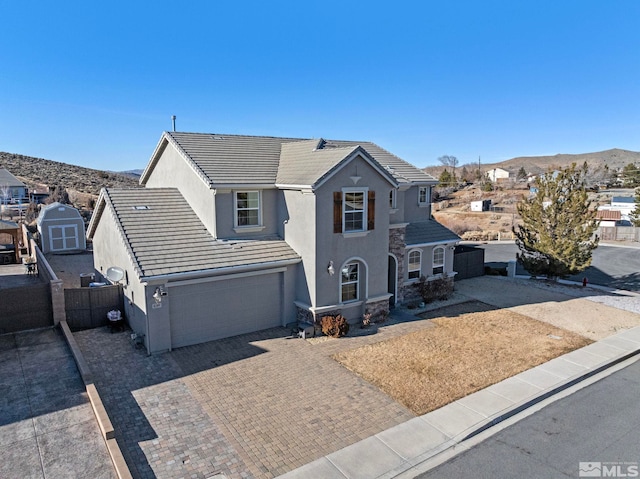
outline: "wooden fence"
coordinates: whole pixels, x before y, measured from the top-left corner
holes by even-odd
[[[608,241],[640,241],[640,227],[626,226],[617,226],[615,227],[600,227],[596,233],[600,238],[601,240]]]
[[[122,286],[120,285],[64,289],[66,317],[68,325],[72,331],[95,328],[108,324],[107,313],[112,310],[118,310],[123,311],[123,302],[124,298]]]
[[[47,327],[53,326],[53,311],[51,299],[51,287],[49,282],[39,282],[36,284],[6,289],[0,289],[0,305],[2,305],[2,314],[0,314],[0,334],[10,333],[25,330]]]

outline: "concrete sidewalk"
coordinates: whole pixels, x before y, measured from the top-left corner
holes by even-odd
[[[514,415],[612,366],[640,353],[640,326],[618,333],[557,358],[451,403],[444,407],[396,426],[328,455],[279,477],[283,479],[357,479],[392,478],[404,473],[409,477],[412,468],[422,463]]]

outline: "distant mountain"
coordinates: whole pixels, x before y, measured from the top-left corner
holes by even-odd
[[[640,162],[640,152],[618,149],[612,149],[604,151],[592,153],[578,154],[559,154],[551,156],[519,157],[497,163],[491,164],[483,165],[486,170],[498,167],[509,171],[515,174],[522,166],[530,174],[538,174],[553,169],[564,168],[574,163],[581,166],[585,161],[592,168],[602,167],[606,165],[612,170],[617,170],[622,168],[630,163],[635,163]]]
[[[133,177],[137,179],[139,179],[141,176],[144,170],[142,169],[133,169],[135,170],[131,170],[120,172],[121,174]]]
[[[45,159],[10,153],[0,152],[0,168],[6,169],[26,184],[30,189],[48,187],[59,185],[63,186],[68,190],[74,190],[80,193],[97,196],[102,187],[139,187],[138,178],[120,173],[109,172],[77,166]]]
[[[549,170],[568,167],[573,163],[581,165],[586,161],[591,170],[599,169],[607,165],[611,171],[619,170],[630,163],[640,163],[640,152],[618,149],[611,149],[606,151],[580,154],[559,154],[548,156],[518,157],[495,163],[481,163],[481,169],[485,172],[494,168],[503,168],[515,176],[522,166],[528,174],[539,174]],[[423,169],[428,173],[438,178],[444,167],[440,166],[431,166]],[[459,165],[457,169],[459,172],[464,165],[469,169],[477,169],[477,163]]]

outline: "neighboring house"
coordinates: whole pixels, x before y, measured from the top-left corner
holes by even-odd
[[[506,170],[499,168],[494,168],[486,172],[487,177],[493,182],[495,182],[508,179],[509,177],[509,172]]]
[[[626,224],[630,224],[631,219],[630,216],[635,207],[635,201],[634,197],[617,197],[612,197],[610,205],[605,205],[598,207],[598,211],[619,211],[621,217],[619,221],[623,222]]]
[[[0,168],[0,202],[5,205],[9,204],[28,203],[28,190],[26,185],[18,179],[6,169]]]
[[[71,206],[62,204],[57,201],[42,208],[37,219],[37,228],[40,235],[42,251],[44,253],[69,253],[82,251],[86,249],[86,243],[84,221],[78,210]]]
[[[43,191],[33,190],[29,192],[29,202],[32,203],[39,204],[43,204],[45,201],[50,195],[48,191]]]
[[[383,316],[394,304],[417,299],[414,285],[423,275],[430,279],[453,274],[453,251],[460,238],[431,218],[431,189],[438,180],[370,142],[362,142],[164,132],[139,182],[146,188],[124,190],[102,189],[86,235],[93,241],[95,269],[105,278],[110,267],[124,271],[125,314],[133,331],[144,336],[148,352],[156,352],[295,322],[317,320],[326,315],[340,313],[354,323],[366,312]]]
[[[596,213],[596,218],[599,222],[599,227],[614,227],[620,222],[621,218],[620,211],[614,210],[598,210]]]

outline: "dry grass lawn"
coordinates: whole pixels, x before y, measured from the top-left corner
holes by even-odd
[[[491,310],[436,317],[432,321],[435,326],[392,339],[336,354],[334,358],[346,367],[373,384],[418,415],[422,415],[476,391],[561,355],[589,344],[590,340],[579,335],[507,310]],[[483,303],[476,303],[477,309],[487,308]]]

